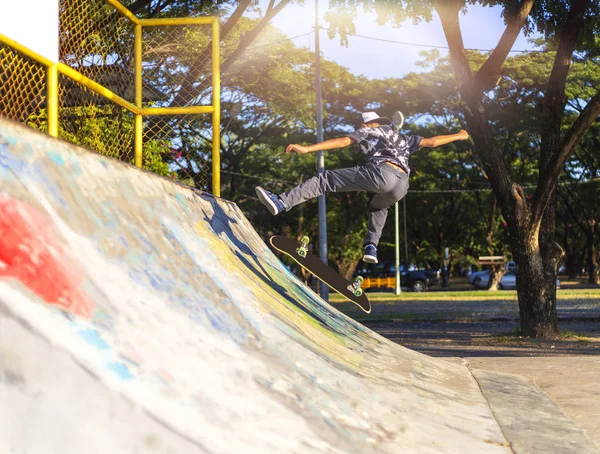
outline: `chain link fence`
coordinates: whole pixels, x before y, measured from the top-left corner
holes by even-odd
[[[115,0],[59,0],[59,47],[57,111],[59,137],[129,163],[140,162],[146,169],[210,192],[213,149],[218,149],[218,133],[214,144],[211,112],[218,111],[219,103],[213,99],[213,18],[181,19],[167,17],[144,19],[137,18]],[[48,62],[35,57],[33,52],[17,50],[0,41],[0,114],[48,132]],[[142,116],[142,134],[136,141],[136,115]],[[136,44],[142,51],[136,56]]]
[[[31,127],[47,131],[46,99],[47,95],[46,88],[46,67],[28,56],[0,42],[0,113],[6,117],[27,124]]]
[[[211,26],[202,24],[174,26],[144,26],[142,38],[144,102],[145,106],[168,107],[211,105],[212,93],[212,77]]]
[[[110,101],[84,86],[63,75],[58,76],[58,95],[59,137],[111,157],[119,159],[132,164],[134,163],[134,141],[135,137],[134,124],[134,114],[126,109]]]
[[[123,16],[110,5],[98,0],[60,0],[59,29],[59,60],[68,66],[97,83],[107,88],[119,96],[133,103],[135,91],[134,48],[134,36],[135,24],[129,19]]]
[[[160,25],[143,27],[142,43],[143,65],[143,108],[161,108],[210,105],[212,97],[212,31],[210,25],[198,24],[171,26]],[[177,179],[189,185],[205,191],[210,191],[210,173],[212,157],[212,132],[210,115],[162,115],[146,117],[144,123],[144,142],[146,150],[150,149],[153,156],[167,154],[171,164],[170,168]]]
[[[169,116],[151,117],[145,121],[144,140],[148,156],[168,155],[170,163],[169,167],[173,177],[188,185],[204,191],[210,192],[211,155],[212,151],[211,146],[212,140],[210,118],[205,115],[179,115]]]

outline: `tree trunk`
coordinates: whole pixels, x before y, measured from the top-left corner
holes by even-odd
[[[565,240],[565,244],[568,249],[565,265],[566,269],[565,271],[570,281],[576,279],[580,271],[580,265],[579,267],[580,257],[580,249],[578,245],[579,239],[579,236],[564,239]],[[573,232],[571,223],[566,225],[565,230],[565,236],[567,236],[569,231]]]
[[[537,338],[556,338],[559,334],[558,322],[556,314],[556,287],[554,282],[550,286],[544,276],[544,272],[537,256],[521,262],[517,269],[517,282],[519,305],[521,334],[526,337]],[[526,283],[524,285],[518,282]]]
[[[595,252],[594,244],[595,224],[595,220],[590,218],[589,223],[589,227],[587,230],[587,253],[588,283],[591,284],[595,284],[595,262],[594,258]]]
[[[495,265],[491,267],[489,280],[488,281],[488,286],[487,291],[497,291],[499,288],[500,281],[504,274],[503,267],[502,265]]]
[[[356,261],[349,262],[337,263],[338,269],[340,274],[345,278],[352,281],[352,277],[358,266],[360,262],[360,260],[354,260]]]
[[[598,285],[600,285],[600,253],[597,249],[594,252],[594,269],[593,280],[593,284]]]
[[[526,228],[519,231],[512,240],[517,265],[516,269],[517,291],[519,306],[521,334],[526,337],[537,338],[556,338],[559,334],[558,321],[556,313],[556,283],[555,278],[556,272],[552,273],[548,268],[549,264],[544,262],[540,240],[540,234],[530,229]],[[552,258],[552,263],[556,264],[557,260]]]
[[[488,126],[478,115],[483,112],[483,107],[470,110],[477,115],[467,115],[469,126],[473,132],[477,155],[480,156],[486,168],[494,169],[489,175],[499,206],[508,225],[511,239],[511,248],[517,264],[517,291],[519,303],[521,328],[521,335],[536,338],[556,338],[559,333],[556,311],[556,291],[555,284],[557,264],[563,250],[554,242],[554,203],[550,203],[543,221],[539,224],[533,223],[531,209],[522,187],[515,183],[510,183],[508,174],[498,158],[501,154],[494,144]],[[484,162],[488,159],[492,162]]]
[[[488,223],[487,242],[489,255],[494,256],[494,236],[495,216],[497,208],[497,201],[495,197],[492,197],[492,203]],[[490,291],[497,291],[499,288],[500,281],[504,274],[502,266],[495,265],[491,267],[487,290]]]

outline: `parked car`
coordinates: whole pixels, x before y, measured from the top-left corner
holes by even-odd
[[[489,274],[490,270],[480,270],[482,271],[478,271],[470,273],[467,278],[468,278],[468,280],[469,284],[473,285],[476,278],[481,275],[486,273]]]
[[[358,270],[356,274],[362,276],[365,280],[362,285],[363,288],[395,288],[396,267],[394,262],[385,261],[377,264],[365,266],[364,268]],[[441,276],[440,270],[407,270],[405,266],[401,263],[400,267],[401,287],[408,288],[413,291],[418,292],[426,291],[432,286],[437,285]]]
[[[502,277],[499,283],[498,288],[501,290],[512,290],[516,289],[516,274],[513,272],[506,272]],[[476,276],[473,282],[474,289],[487,289],[490,275],[490,270],[485,270]],[[560,280],[556,278],[556,284],[557,288],[560,288]]]
[[[468,280],[469,284],[473,285],[475,280],[478,276],[482,276],[487,274],[489,276],[490,271],[491,270],[487,269],[485,270],[477,271],[472,273],[468,275]],[[507,272],[513,272],[513,274],[516,270],[516,263],[513,261],[511,261],[506,263],[505,267]],[[487,283],[487,278],[486,281]]]

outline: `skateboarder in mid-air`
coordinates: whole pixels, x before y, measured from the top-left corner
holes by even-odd
[[[466,130],[453,134],[426,138],[416,135],[403,135],[398,133],[390,126],[391,120],[374,112],[364,112],[359,119],[360,126],[353,132],[344,137],[324,141],[313,145],[305,146],[297,144],[289,144],[285,153],[295,152],[301,154],[319,151],[343,148],[357,142],[366,159],[362,165],[335,170],[328,170],[279,195],[274,194],[258,186],[256,192],[260,200],[274,216],[299,204],[328,192],[366,191],[375,194],[369,203],[368,230],[365,240],[363,261],[370,263],[377,263],[377,248],[387,216],[388,207],[402,199],[408,191],[410,168],[408,164],[409,156],[422,147],[435,147],[470,138]]]

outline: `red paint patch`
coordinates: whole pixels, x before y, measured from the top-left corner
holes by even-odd
[[[0,197],[0,278],[15,278],[48,304],[58,306],[76,315],[89,318],[94,308],[94,304],[80,288],[85,278],[77,269],[77,265],[70,260],[51,229],[51,222],[43,213],[26,203],[7,197]]]

